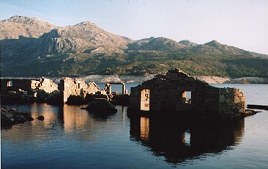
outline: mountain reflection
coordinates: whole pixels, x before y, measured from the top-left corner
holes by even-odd
[[[130,133],[132,140],[139,142],[143,145],[150,148],[149,150],[152,151],[155,156],[164,156],[167,162],[175,164],[180,163],[186,160],[196,159],[201,156],[203,157],[206,156],[206,153],[219,153],[224,150],[231,149],[231,146],[234,146],[240,143],[242,137],[244,132],[244,119],[240,119],[235,121],[219,122],[214,124],[205,122],[200,122],[193,124],[189,125],[189,123],[180,121],[181,122],[176,122],[168,123],[158,119],[150,119],[147,117],[142,117],[138,118],[130,118]]]

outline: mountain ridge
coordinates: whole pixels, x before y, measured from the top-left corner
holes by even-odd
[[[20,36],[25,37],[32,37],[36,38],[47,32],[51,31],[52,29],[56,28],[56,26],[40,19],[33,17],[20,16],[16,15],[18,16],[13,16],[8,19],[7,19],[0,21],[1,34],[0,35],[0,40],[7,39],[18,39]]]
[[[148,73],[162,73],[171,68],[178,67],[185,70],[190,74],[195,75],[209,75],[232,76],[238,77],[255,75],[260,76],[268,76],[268,71],[266,67],[268,55],[251,52],[231,46],[226,45],[213,40],[204,44],[199,44],[186,40],[178,41],[163,37],[153,37],[137,40],[133,40],[127,37],[116,35],[107,31],[88,21],[81,22],[75,25],[59,27],[39,19],[21,16],[15,16],[0,22],[1,34],[0,32],[1,54],[1,74],[12,76],[30,76],[34,75],[53,76],[85,75],[92,74],[129,74],[140,75]],[[20,28],[11,31],[6,26]],[[34,72],[29,67],[36,69]]]

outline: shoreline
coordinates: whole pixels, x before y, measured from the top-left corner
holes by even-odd
[[[72,77],[80,80],[84,80],[86,82],[105,83],[110,82],[114,82],[135,83],[141,83],[148,80],[153,79],[156,74],[138,75],[120,75],[114,74],[116,75],[94,75],[82,76]],[[268,76],[267,78],[261,77],[244,77],[234,78],[230,77],[210,76],[192,76],[200,80],[210,84],[268,84]],[[32,77],[28,76],[30,77],[1,77],[1,79],[37,79],[42,77]],[[44,77],[50,79],[56,82],[57,82],[63,77]]]
[[[248,77],[232,78],[228,77],[210,76],[196,76],[198,79],[206,82],[210,84],[268,84],[268,78],[258,77]]]

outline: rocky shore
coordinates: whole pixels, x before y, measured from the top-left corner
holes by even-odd
[[[26,122],[27,121],[33,121],[34,119],[31,115],[31,113],[29,112],[21,112],[17,110],[14,108],[1,108],[1,128],[3,129],[7,129],[12,127],[13,125]],[[44,117],[39,115],[36,119],[39,120],[44,120]]]

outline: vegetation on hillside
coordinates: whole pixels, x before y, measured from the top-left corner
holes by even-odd
[[[134,41],[128,38],[119,36],[106,31],[89,22],[83,22],[74,26],[58,27],[49,24],[49,23],[33,18],[16,16],[0,22],[0,29],[2,30],[0,34],[1,58],[1,76],[76,76],[98,74],[138,75],[164,73],[171,69],[179,68],[191,75],[199,76],[200,75],[223,76],[238,77],[249,76],[268,77],[268,55],[255,53],[234,47],[222,44],[214,40],[204,44],[198,44],[185,40],[178,42],[168,38],[160,37],[156,38],[152,37]],[[11,31],[19,27],[16,31]]]

